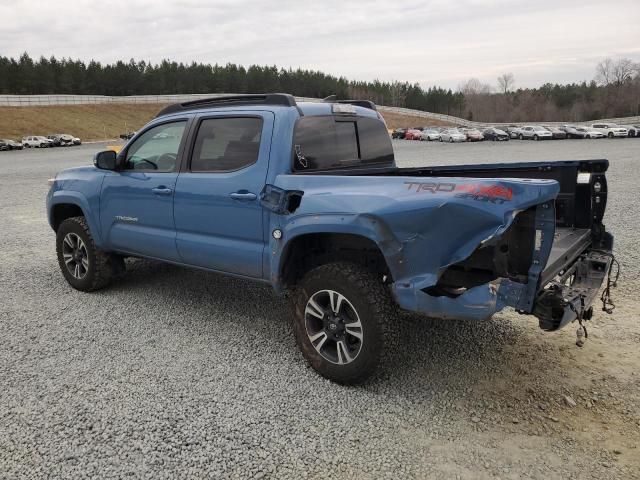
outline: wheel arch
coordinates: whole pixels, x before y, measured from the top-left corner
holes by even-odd
[[[297,284],[302,277],[313,268],[324,264],[338,262],[351,262],[365,267],[391,279],[392,275],[382,250],[376,241],[369,236],[359,233],[344,231],[317,231],[304,233],[291,237],[283,247],[277,265],[274,277],[276,290],[287,289]]]
[[[66,192],[62,194],[56,191],[51,198],[48,209],[49,224],[56,233],[60,225],[66,219],[82,215],[85,219],[95,243],[99,246],[102,244],[99,229],[96,221],[91,214],[92,211],[86,199],[83,195],[77,192]]]

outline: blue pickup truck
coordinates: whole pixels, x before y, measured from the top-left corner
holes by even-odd
[[[373,103],[365,101],[298,102],[286,93],[219,97],[167,106],[131,139],[118,154],[106,150],[94,156],[94,165],[64,170],[52,180],[47,199],[48,220],[56,235],[57,256],[62,273],[72,287],[86,292],[102,288],[125,270],[125,257],[143,257],[269,283],[279,293],[289,293],[294,302],[294,329],[298,345],[309,364],[328,379],[347,384],[360,383],[374,373],[399,310],[420,312],[432,317],[483,320],[506,307],[537,317],[541,328],[550,332],[577,320],[581,324],[592,316],[592,303],[611,269],[613,239],[602,223],[607,197],[606,160],[568,161],[412,168],[397,168],[386,124]]]

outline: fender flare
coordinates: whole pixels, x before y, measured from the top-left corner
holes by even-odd
[[[75,205],[81,209],[89,227],[96,246],[101,246],[102,242],[101,233],[99,228],[99,224],[96,218],[89,213],[93,211],[87,199],[82,193],[75,191],[56,191],[52,195],[48,211],[49,222],[53,227],[53,213],[55,205],[68,204]]]
[[[282,239],[276,239],[271,236],[269,247],[271,260],[270,265],[271,282],[277,292],[282,291],[283,283],[281,276],[284,266],[284,262],[290,246],[296,239],[304,235],[315,234],[348,234],[362,237],[374,243],[382,254],[393,277],[402,276],[404,263],[400,261],[402,252],[402,245],[391,231],[380,218],[369,214],[337,213],[330,214],[312,214],[296,217],[280,228],[282,232]]]

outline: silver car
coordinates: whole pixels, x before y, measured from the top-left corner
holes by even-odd
[[[550,139],[554,138],[552,132],[539,125],[531,125],[523,127],[517,137],[521,140],[528,139],[536,140]]]
[[[589,127],[577,127],[576,130],[585,134],[585,138],[590,139],[605,138],[606,136],[604,133],[598,130],[593,129]]]
[[[22,138],[22,144],[24,148],[40,148],[49,147],[53,146],[53,141],[43,136],[28,136]]]
[[[441,135],[440,132],[435,129],[429,129],[423,129],[422,132],[421,136],[421,140],[426,141],[435,141],[440,140]]]
[[[467,138],[465,134],[460,132],[457,128],[450,128],[448,129],[444,129],[440,134],[440,141],[445,143],[445,141],[450,143],[459,142],[466,142]]]

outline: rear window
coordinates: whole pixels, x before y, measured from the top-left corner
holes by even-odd
[[[361,117],[310,116],[299,119],[296,125],[294,136],[293,169],[297,171],[319,170],[366,165],[393,164],[394,158],[391,141],[384,123],[374,118]]]

